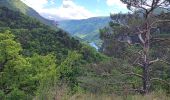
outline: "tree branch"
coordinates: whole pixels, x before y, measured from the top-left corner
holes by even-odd
[[[132,72],[123,74],[124,75],[129,75],[132,76],[130,75],[136,76],[143,79],[144,77],[142,75]]]
[[[150,25],[150,27],[154,27],[152,26],[156,24],[156,23],[169,22],[170,22],[170,20],[158,20],[154,22]]]
[[[143,89],[126,89],[129,91],[133,91],[141,93],[145,92],[144,91]]]
[[[167,81],[159,78],[152,78],[151,81],[155,81],[155,80],[159,81],[163,83],[165,83],[169,85],[170,85],[170,82]]]
[[[170,65],[170,63],[164,60],[160,60],[160,61],[165,63],[169,65]]]
[[[138,34],[138,36],[142,44],[146,43],[145,42],[141,34]]]
[[[156,62],[160,61],[160,59],[158,58],[155,60],[153,60],[149,62],[149,65],[151,65]]]

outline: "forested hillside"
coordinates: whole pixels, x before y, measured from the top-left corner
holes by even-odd
[[[170,4],[169,0],[142,0],[121,0],[132,13],[118,14],[110,15],[110,18],[108,17],[91,18],[82,20],[69,20],[57,23],[61,26],[54,26],[41,16],[32,9],[28,7],[19,0],[1,0],[0,3],[0,100],[169,100],[170,98],[170,14],[168,10]],[[102,46],[98,51],[81,41],[80,40],[97,43]],[[167,10],[166,12],[158,10],[160,7]],[[57,28],[62,27],[63,29]]]
[[[110,17],[96,17],[92,18],[79,20],[70,20],[60,21],[58,22],[59,26],[60,27],[68,32],[70,32],[68,33],[72,35],[72,36],[80,38],[83,41],[89,42],[93,42],[95,43],[99,46],[101,46],[101,42],[99,36],[99,29],[104,28],[106,25],[107,27],[110,20],[111,20]]]
[[[96,17],[92,18],[79,20],[69,20],[59,21],[58,23],[59,27],[65,30],[71,34],[72,36],[80,38],[80,40],[88,42],[94,42],[99,47],[101,47],[101,41],[99,37],[100,37],[100,34],[99,29],[101,29],[108,26],[110,21],[111,21],[111,18],[109,17]],[[158,8],[152,13],[157,14],[159,14],[163,12],[168,12],[170,11],[165,9],[159,8]],[[112,15],[113,21],[117,20],[117,14]],[[138,11],[141,16],[143,11],[141,9],[136,11],[137,13]],[[124,24],[123,21],[124,19],[123,18],[119,21],[121,21],[123,25]]]
[[[15,11],[19,11],[26,15],[27,15],[31,17],[35,18],[43,23],[51,26],[55,26],[55,25],[54,21],[49,20],[44,18],[38,14],[35,10],[29,7],[25,4],[19,0],[1,0],[0,3],[0,7],[6,7],[10,9]]]
[[[54,30],[54,29],[42,23],[35,19],[25,15],[17,11],[13,11],[5,7],[0,7],[0,52],[1,56],[0,61],[0,76],[1,80],[0,85],[0,99],[7,99],[14,100],[11,98],[16,98],[16,100],[20,98],[25,99],[31,98],[37,94],[37,96],[41,92],[40,88],[45,88],[46,85],[49,89],[55,84],[53,83],[62,80],[66,82],[71,82],[70,86],[72,89],[77,86],[78,86],[77,82],[74,78],[78,75],[79,72],[76,72],[79,70],[78,66],[92,62],[96,62],[100,61],[105,57],[98,53],[90,47],[84,44],[82,44],[77,40],[68,36],[68,34],[62,30],[58,28]],[[46,83],[47,79],[49,81]],[[44,91],[44,93],[49,91]]]

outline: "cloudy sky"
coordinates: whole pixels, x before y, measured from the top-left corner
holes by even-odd
[[[34,9],[42,15],[47,18],[54,19],[83,19],[92,17],[103,16],[109,16],[111,12],[112,13],[117,13],[121,12],[124,13],[128,11],[126,8],[126,5],[123,4],[119,1],[121,0],[20,0],[22,1]]]

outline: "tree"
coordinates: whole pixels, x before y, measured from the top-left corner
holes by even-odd
[[[78,86],[78,82],[76,78],[77,78],[80,73],[79,70],[80,72],[79,66],[80,68],[80,62],[82,55],[78,53],[75,51],[71,52],[70,51],[66,59],[59,65],[58,69],[60,73],[60,79],[65,82],[66,82],[70,83],[68,84],[73,92],[77,91],[73,89],[77,86]]]
[[[151,61],[149,53],[150,52],[151,36],[151,29],[153,29],[157,27],[158,23],[165,22],[169,22],[170,20],[161,20],[157,19],[156,14],[155,16],[154,12],[157,8],[168,9],[166,8],[170,7],[170,0],[121,0],[122,2],[126,4],[128,9],[134,12],[138,12],[142,13],[143,17],[142,17],[143,22],[142,23],[139,27],[135,27],[137,31],[136,30],[136,34],[138,34],[141,42],[141,47],[143,48],[140,56],[140,61],[139,59],[138,64],[142,69],[143,70],[142,75],[140,75],[133,73],[129,73],[130,75],[134,75],[139,77],[142,78],[143,82],[143,88],[139,91],[143,93],[145,93],[143,94],[149,93],[151,85],[151,81],[154,80],[159,80],[163,81],[163,80],[156,78],[151,78],[150,73],[151,67],[149,66],[158,61],[161,61],[161,59],[157,58],[158,59],[154,60]],[[128,29],[134,29],[134,27],[128,26]]]
[[[15,36],[13,35],[8,31],[7,31],[3,33],[0,33],[0,75],[1,82],[0,80],[0,99],[2,98],[6,98],[9,100],[16,100],[23,99],[23,100],[31,98],[37,93],[39,94],[43,92],[48,92],[47,88],[50,88],[57,83],[59,76],[59,71],[57,71],[56,61],[56,57],[51,54],[49,54],[45,56],[43,56],[36,54],[30,57],[26,57],[22,55],[21,56],[22,49],[20,43],[19,44],[16,40],[15,42]]]
[[[8,63],[8,61],[9,61],[16,58],[17,55],[18,57],[19,52],[21,51],[21,47],[20,44],[14,41],[14,36],[12,34],[11,35],[9,31],[7,31],[3,34],[0,34],[0,56],[1,54],[0,59],[0,72],[2,71],[6,63]]]

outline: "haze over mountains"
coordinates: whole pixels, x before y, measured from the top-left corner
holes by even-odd
[[[86,19],[74,20],[64,20],[61,18],[56,18],[58,23],[59,27],[71,34],[71,36],[73,36],[79,38],[84,41],[89,42],[99,43],[100,39],[99,38],[99,29],[102,28],[107,25],[110,20],[110,18],[108,17],[95,17],[93,18]],[[19,0],[1,0],[0,2],[0,6],[5,6],[9,8],[14,10],[19,11],[27,15],[35,18],[48,25],[52,25],[51,26],[56,24],[56,21],[53,21],[45,18],[38,14],[36,11]],[[47,14],[46,16],[48,16]]]
[[[53,21],[49,19],[47,19],[41,16],[43,13],[40,15],[33,9],[25,4],[19,0],[1,0],[0,2],[0,6],[5,6],[9,8],[14,10],[19,11],[27,15],[35,18],[48,25],[53,26],[57,23],[60,28],[66,31],[72,36],[77,38],[83,41],[91,43],[94,43],[99,46],[101,45],[101,40],[99,38],[99,29],[100,29],[108,25],[108,22],[111,20],[109,16],[107,17],[94,17],[86,19],[74,20],[68,20],[60,18],[56,18],[55,17],[56,21]],[[158,9],[154,12],[157,14],[161,13],[162,11],[162,9]],[[47,13],[46,15],[42,15],[45,16],[49,16]]]
[[[99,29],[101,29],[105,27],[106,26],[108,26],[108,24],[111,20],[110,17],[95,17],[91,18],[78,20],[67,20],[59,21],[58,23],[59,27],[63,29],[64,30],[65,30],[71,34],[72,36],[77,37],[83,40],[84,41],[89,42],[93,42],[98,44],[99,45],[98,43],[100,43],[99,34]]]

